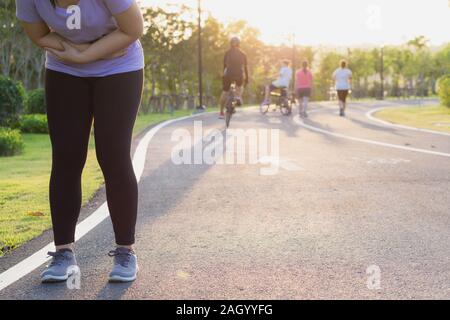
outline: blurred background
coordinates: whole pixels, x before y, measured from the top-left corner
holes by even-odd
[[[231,36],[236,35],[242,37],[242,47],[249,57],[251,81],[245,97],[248,104],[260,102],[263,85],[277,73],[279,59],[290,59],[297,68],[305,58],[311,63],[315,76],[314,100],[327,100],[333,96],[330,90],[332,86],[331,75],[341,58],[347,59],[354,74],[353,99],[414,96],[429,97],[437,94],[437,79],[450,72],[450,48],[448,34],[450,27],[450,12],[447,0],[431,1],[386,1],[349,0],[339,2],[326,0],[304,1],[279,0],[275,4],[271,1],[237,1],[203,0],[202,4],[203,52],[203,73],[205,102],[209,106],[215,106],[221,87],[222,61]],[[198,47],[197,0],[141,0],[140,4],[146,21],[146,33],[142,40],[147,61],[145,95],[142,112],[157,111],[161,109],[191,107],[197,105],[198,93]],[[0,14],[2,25],[0,32],[1,43],[0,60],[1,71],[4,76],[21,81],[27,91],[43,87],[44,57],[42,51],[35,47],[27,40],[15,18],[14,0],[4,0],[1,5]]]

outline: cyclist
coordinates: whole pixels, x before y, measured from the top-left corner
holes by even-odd
[[[241,41],[239,37],[233,37],[230,41],[231,48],[226,53],[224,59],[223,91],[220,100],[220,119],[224,119],[224,111],[231,85],[234,81],[236,84],[236,93],[238,102],[238,106],[242,105],[242,99],[243,85],[248,85],[248,67],[247,56],[240,48]]]
[[[336,88],[338,95],[340,111],[340,116],[345,118],[346,104],[346,100],[350,90],[351,90],[352,72],[347,66],[347,62],[345,60],[341,60],[340,64],[340,68],[336,69],[333,74],[333,78],[336,84]]]
[[[300,117],[304,118],[308,118],[307,111],[308,103],[310,98],[313,85],[313,76],[309,68],[309,63],[305,60],[302,64],[302,68],[297,71],[296,76],[296,87],[297,95],[299,102],[299,111]]]
[[[286,59],[281,61],[281,67],[279,73],[278,79],[271,84],[266,86],[265,91],[265,97],[263,102],[262,105],[266,105],[270,103],[270,93],[276,90],[287,89],[289,88],[291,81],[293,73],[291,68],[290,67],[290,61]]]

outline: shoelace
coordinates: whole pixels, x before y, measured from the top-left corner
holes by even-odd
[[[51,263],[50,263],[49,267],[58,266],[60,266],[66,258],[66,257],[64,254],[64,252],[48,252],[48,256],[53,258]]]
[[[117,264],[121,265],[123,267],[127,268],[130,262],[132,253],[131,251],[127,252],[119,250],[116,249],[116,250],[111,251],[107,254],[111,257],[114,257]]]

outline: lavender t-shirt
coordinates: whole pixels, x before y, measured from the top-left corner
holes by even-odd
[[[69,17],[73,16],[73,12],[68,12],[68,10],[57,6],[53,7],[50,0],[16,0],[16,14],[19,20],[30,23],[32,23],[44,21],[49,27],[53,31],[72,42],[79,44],[93,42],[117,29],[117,25],[113,16],[127,10],[132,4],[134,0],[79,0],[78,4],[81,20],[80,28],[67,27],[67,21]],[[75,64],[65,63],[57,59],[54,55],[47,53],[46,62],[46,68],[80,77],[101,77],[116,74],[140,70],[144,67],[144,59],[143,50],[140,41],[138,40],[127,48],[127,54],[118,58],[106,60],[100,60],[92,63],[84,64]]]

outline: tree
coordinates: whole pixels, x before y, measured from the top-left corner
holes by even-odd
[[[320,100],[327,100],[329,97],[329,91],[333,84],[332,75],[333,73],[339,65],[340,60],[346,57],[345,56],[334,51],[328,51],[326,52],[321,52],[320,55],[321,62],[318,70],[315,77],[315,89],[314,91],[315,99]]]
[[[0,48],[0,65],[2,74],[17,80],[21,80],[27,89],[35,87],[39,87],[43,85],[43,72],[45,60],[43,51],[35,46],[25,35],[15,16],[15,0],[3,0],[0,5],[0,40],[2,44]]]

